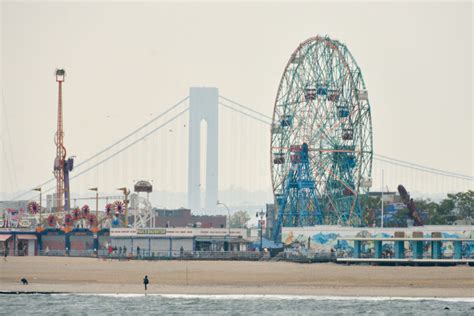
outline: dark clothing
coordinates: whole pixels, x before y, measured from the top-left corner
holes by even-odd
[[[146,275],[143,281],[145,288],[145,290],[147,290],[147,286],[149,283],[148,277]]]

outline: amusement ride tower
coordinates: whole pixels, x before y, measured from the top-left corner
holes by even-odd
[[[54,172],[56,180],[56,212],[59,213],[63,211],[69,211],[70,207],[69,188],[69,171],[71,171],[73,167],[73,158],[66,159],[66,149],[64,145],[63,117],[62,108],[62,83],[64,82],[65,74],[65,69],[56,69],[56,80],[58,83],[58,101],[57,124],[57,130],[55,135],[56,153],[56,157],[54,163]],[[65,202],[63,207],[63,193]]]

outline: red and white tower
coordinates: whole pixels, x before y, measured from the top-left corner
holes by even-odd
[[[60,212],[64,210],[63,205],[63,198],[65,190],[64,175],[64,168],[66,161],[66,149],[64,145],[63,116],[62,118],[62,83],[64,82],[65,74],[65,69],[56,69],[56,80],[58,83],[58,101],[57,124],[57,130],[55,135],[56,153],[56,157],[54,163],[54,175],[55,173],[57,187],[56,192],[56,211]]]

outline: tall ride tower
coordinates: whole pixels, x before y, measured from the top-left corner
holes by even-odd
[[[65,69],[56,69],[56,80],[58,83],[58,101],[57,124],[57,130],[55,135],[56,153],[56,157],[54,163],[54,172],[56,180],[56,211],[59,212],[63,211],[63,203],[62,196],[65,191],[64,176],[64,169],[66,161],[66,149],[64,145],[63,116],[62,118],[62,83],[64,82],[65,74]]]

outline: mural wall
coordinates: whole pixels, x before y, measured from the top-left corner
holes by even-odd
[[[418,227],[398,228],[374,228],[366,227],[362,228],[352,227],[331,226],[321,225],[323,226],[305,227],[284,227],[282,230],[282,242],[287,246],[293,246],[294,249],[302,251],[328,252],[333,251],[341,252],[345,255],[351,256],[354,247],[353,242],[339,239],[354,237],[395,237],[395,233],[403,232],[406,238],[412,238],[414,232],[421,232],[424,238],[428,238],[432,237],[432,233],[440,233],[442,238],[474,238],[473,225],[468,225],[458,226],[438,225]],[[453,255],[454,247],[452,242],[442,242],[442,251],[445,256]],[[463,255],[468,257],[474,254],[474,243],[471,242],[467,243],[463,243]],[[368,253],[373,252],[373,242],[362,242],[362,251]],[[384,242],[383,250],[393,251],[393,242]],[[411,257],[411,247],[410,242],[406,242],[405,247],[406,255]],[[430,242],[425,242],[425,251],[430,251]]]

